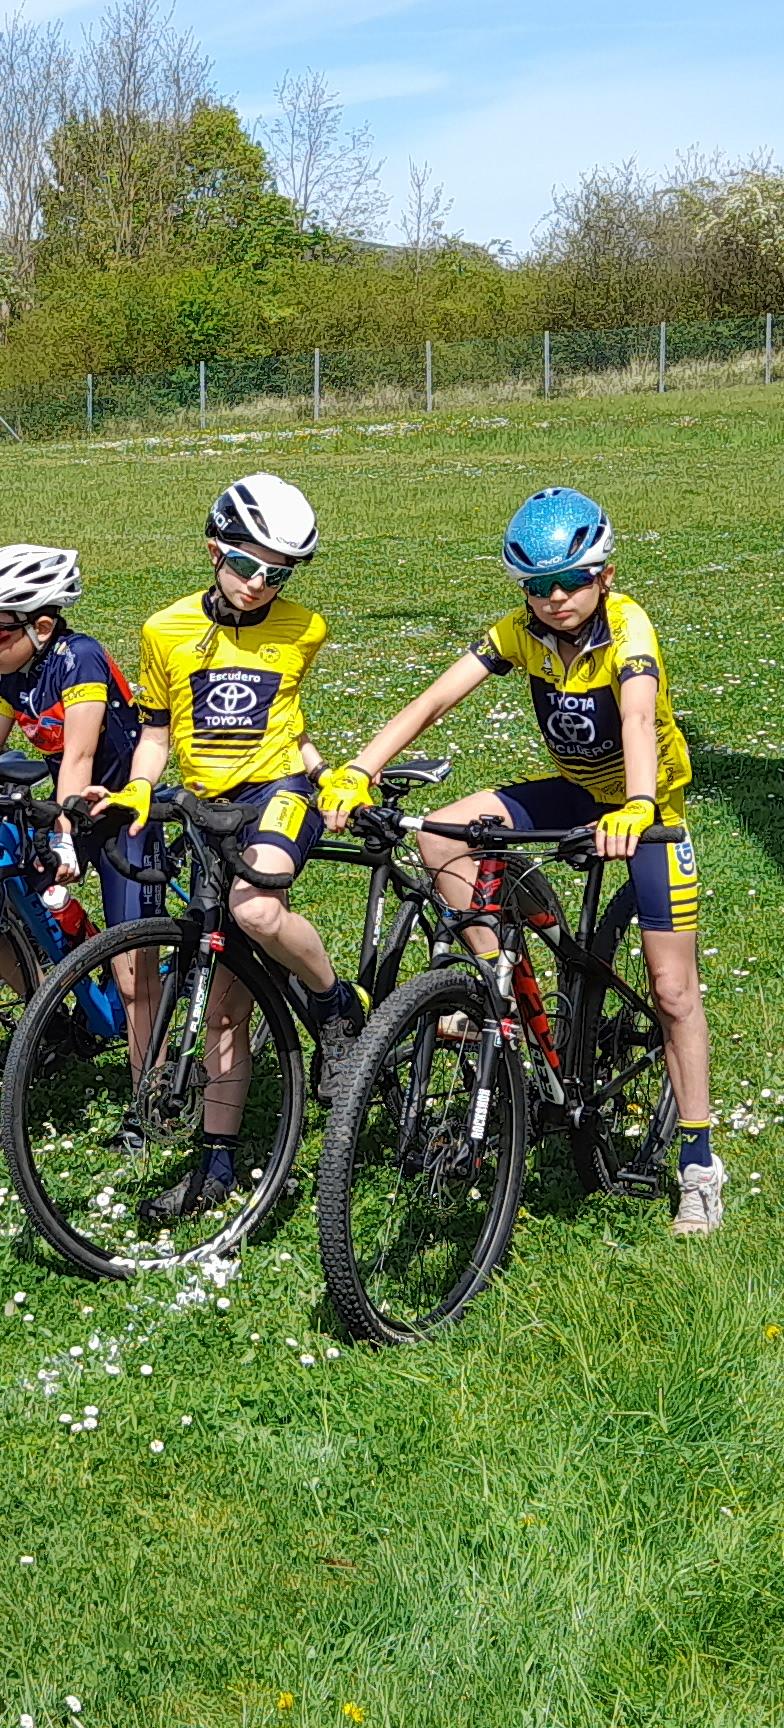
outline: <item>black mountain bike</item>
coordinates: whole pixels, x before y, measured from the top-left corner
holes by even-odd
[[[182,866],[183,845],[194,876],[190,901],[182,916],[147,918],[117,926],[90,939],[54,968],[36,992],[9,1048],[3,1095],[2,1140],[17,1191],[33,1225],[50,1244],[85,1272],[125,1278],[141,1267],[155,1267],[231,1250],[262,1223],[285,1187],[301,1137],[306,1097],[303,1053],[297,1019],[319,1048],[309,995],[298,981],[268,959],[234,924],[226,911],[229,888],[235,875],[267,889],[284,889],[290,879],[248,870],[239,853],[237,835],[258,813],[249,807],[205,803],[181,790],[152,808],[151,819],[179,826],[168,874]],[[363,842],[324,837],[312,854],[335,865],[347,863],[370,870],[357,977],[377,1003],[413,965],[428,965],[437,926],[422,864],[406,867],[394,855],[396,840],[376,833]],[[242,1147],[235,1188],[222,1209],[184,1218],[164,1228],[143,1220],[144,1201],[174,1184],[195,1161],[205,1101],[236,1105],[241,1114]],[[451,770],[448,760],[410,762],[386,770],[382,791],[394,808],[417,787],[439,784]],[[100,820],[107,854],[122,873],[160,882],[161,872],[135,870],[118,854],[109,829],[128,818],[115,810]],[[132,1001],[118,991],[112,974],[119,961],[133,969]],[[402,904],[382,944],[385,902],[390,886]],[[55,1075],[44,1061],[56,1035],[61,1058]],[[89,822],[87,808],[69,800],[69,818]],[[144,1146],[134,1149],[126,1127],[133,1116]]]
[[[460,1316],[504,1257],[514,1228],[530,1143],[546,1133],[568,1134],[575,1164],[587,1187],[654,1197],[678,1116],[664,1062],[663,1035],[650,996],[631,884],[627,880],[597,918],[605,862],[596,856],[592,830],[513,832],[487,817],[462,827],[376,809],[355,818],[355,831],[392,838],[415,827],[468,843],[481,861],[471,910],[448,926],[453,938],[477,923],[493,927],[502,952],[494,964],[437,943],[431,970],[409,981],[381,1005],[359,1040],[350,1087],[333,1110],[320,1163],[318,1204],[321,1254],[331,1300],[352,1335],[380,1345],[411,1341]],[[574,936],[553,916],[521,847],[587,872],[579,923]],[[557,989],[547,1012],[531,961],[528,938],[533,931],[557,958]],[[640,843],[679,842],[685,831],[656,825]]]

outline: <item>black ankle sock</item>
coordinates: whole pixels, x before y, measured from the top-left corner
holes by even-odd
[[[204,1132],[202,1136],[203,1145],[202,1166],[203,1173],[220,1182],[228,1189],[233,1185],[235,1158],[240,1145],[239,1136]]]
[[[343,988],[340,981],[336,977],[333,983],[326,992],[310,991],[311,999],[313,1004],[314,1016],[319,1027],[323,1026],[329,1021],[338,1017],[342,1010],[341,1001],[341,992]]]

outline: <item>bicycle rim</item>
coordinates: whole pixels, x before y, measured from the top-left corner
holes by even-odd
[[[586,1094],[610,1083],[647,1052],[657,1051],[656,1060],[632,1077],[620,1092],[599,1106],[599,1121],[574,1132],[573,1150],[577,1171],[586,1188],[600,1186],[610,1193],[616,1189],[620,1172],[633,1164],[643,1170],[655,1170],[663,1161],[677,1124],[677,1110],[664,1060],[661,1027],[628,1004],[612,986],[591,988],[585,1003],[581,1064],[582,1083]],[[612,899],[597,931],[593,952],[607,963],[649,1004],[650,989],[631,884],[626,883]]]
[[[9,1053],[3,1100],[3,1139],[15,1185],[36,1228],[56,1248],[85,1270],[117,1277],[228,1252],[261,1223],[282,1190],[299,1141],[304,1095],[301,1055],[292,1019],[250,958],[229,943],[211,977],[205,1011],[194,1050],[189,1083],[180,1099],[174,1096],[175,1067],[182,1052],[199,931],[187,921],[149,920],[103,932],[61,963],[36,993]],[[179,1219],[146,1218],[145,1205],[202,1165],[204,1113],[219,1104],[239,1110],[236,1184],[223,1205]],[[107,994],[113,987],[112,965],[130,952],[135,955],[137,997],[147,1000],[147,1022],[137,1008],[134,1033],[125,1025],[114,1037],[97,1037],[86,1024],[85,986]],[[71,1044],[67,1068],[53,1088],[40,1074],[40,1056],[52,1024],[68,1020]],[[135,1093],[130,1056],[148,1049],[150,1024],[157,1016],[158,1056]],[[241,1028],[233,1042],[226,1028]]]

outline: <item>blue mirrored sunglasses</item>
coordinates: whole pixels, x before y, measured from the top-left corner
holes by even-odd
[[[582,588],[590,585],[597,580],[600,570],[595,567],[542,575],[527,578],[521,577],[520,584],[526,593],[541,599],[548,599],[556,587],[561,588],[567,594],[576,592]]]

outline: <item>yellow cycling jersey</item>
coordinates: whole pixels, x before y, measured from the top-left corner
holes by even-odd
[[[184,785],[199,795],[220,796],[241,785],[264,783],[304,772],[298,740],[306,729],[300,702],[300,685],[328,631],[324,618],[278,596],[262,612],[241,617],[237,625],[221,623],[211,631],[214,598],[199,591],[154,614],[143,627],[139,712],[143,725],[170,726],[172,744],[177,752]]]
[[[496,623],[472,650],[489,671],[503,675],[518,669],[527,672],[538,725],[560,775],[584,787],[601,803],[624,804],[626,795],[620,708],[620,686],[629,678],[646,674],[657,679],[656,720],[658,759],[657,801],[664,817],[672,794],[691,780],[691,768],[685,740],[674,718],[662,656],[654,628],[643,608],[627,595],[610,591],[598,608],[585,641],[567,669],[560,656],[558,639],[523,604]]]

